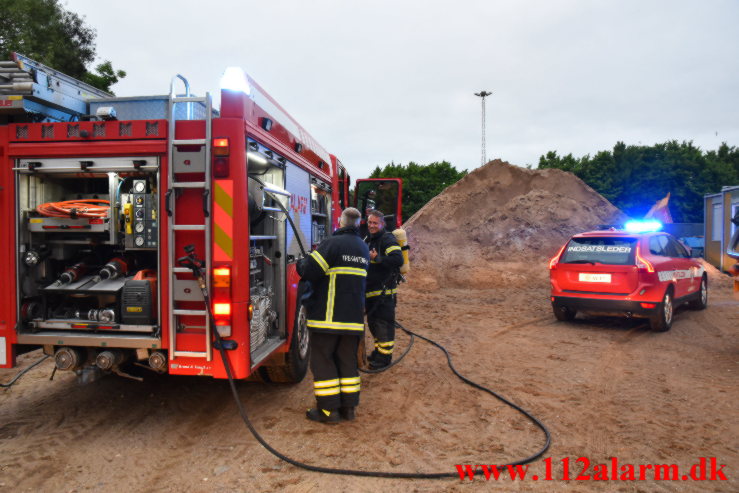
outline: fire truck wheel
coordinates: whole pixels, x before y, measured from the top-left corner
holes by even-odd
[[[264,368],[270,382],[287,383],[297,383],[302,381],[306,374],[308,367],[310,353],[309,348],[309,331],[307,327],[307,315],[305,307],[301,303],[296,311],[294,330],[289,349],[285,356],[285,364],[280,366],[268,366]]]
[[[672,324],[674,307],[672,299],[672,289],[668,288],[665,293],[663,300],[657,307],[657,311],[650,319],[650,327],[653,331],[660,332],[665,332],[670,330]]]
[[[700,287],[697,298],[689,303],[689,307],[694,310],[704,310],[707,306],[708,297],[707,282],[707,278],[705,274],[702,278]]]

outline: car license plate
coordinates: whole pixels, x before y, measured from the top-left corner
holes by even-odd
[[[605,274],[601,273],[579,273],[579,281],[582,282],[605,283],[611,283],[611,274],[609,273]]]

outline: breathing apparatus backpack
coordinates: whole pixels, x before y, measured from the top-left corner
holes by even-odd
[[[401,248],[401,250],[403,257],[403,263],[399,270],[402,275],[406,275],[410,270],[409,251],[410,247],[408,246],[407,237],[405,230],[398,228],[392,232]]]

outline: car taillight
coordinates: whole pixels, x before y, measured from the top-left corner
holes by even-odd
[[[654,303],[640,303],[640,306],[645,309],[652,309],[656,307],[656,304]]]
[[[641,256],[640,251],[640,247],[637,243],[635,255],[636,259],[636,264],[639,269],[643,269],[650,273],[654,273],[655,271],[653,265],[647,260]]]
[[[230,173],[230,160],[229,162],[230,147],[228,138],[214,138],[212,147],[213,161],[213,176],[216,178],[228,178]]]
[[[231,335],[232,316],[231,293],[231,266],[218,266],[213,269],[213,281],[212,285],[213,299],[212,309],[215,322],[220,335],[223,337],[227,337]]]
[[[549,268],[550,270],[554,268],[559,261],[559,259],[566,246],[567,243],[565,243],[554,257],[550,259],[549,264]]]

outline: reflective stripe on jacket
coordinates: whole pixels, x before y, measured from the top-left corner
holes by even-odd
[[[375,249],[378,254],[374,261],[372,260],[369,268],[367,280],[367,297],[381,296],[383,288],[386,288],[385,294],[395,294],[396,291],[397,281],[394,275],[403,263],[403,258],[401,248],[393,234],[383,229],[374,235],[370,235],[365,238],[369,250]]]
[[[361,333],[364,329],[364,304],[367,269],[369,265],[369,250],[359,236],[357,228],[341,228],[320,244],[316,250],[298,262],[297,270],[302,278],[311,282],[314,294],[306,304],[307,314],[307,326],[313,330],[329,333]]]

